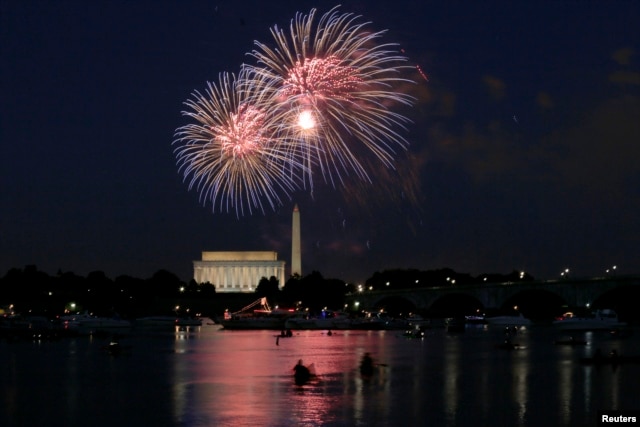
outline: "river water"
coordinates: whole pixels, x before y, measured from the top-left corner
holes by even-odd
[[[567,336],[549,326],[533,326],[519,331],[511,340],[523,347],[510,351],[495,348],[504,338],[503,327],[467,327],[465,333],[449,334],[443,329],[432,329],[424,339],[406,339],[397,331],[336,331],[330,337],[323,331],[299,331],[291,338],[276,339],[273,331],[227,331],[213,324],[184,330],[136,330],[119,341],[126,350],[115,356],[105,350],[108,338],[80,337],[51,342],[0,342],[0,426],[155,426],[490,426],[597,426],[597,410],[640,410],[640,364],[593,367],[579,363],[579,357],[592,355],[597,347],[606,353],[615,348],[620,354],[640,354],[640,330],[627,339],[613,339],[607,332],[580,332],[573,335],[588,341],[586,346],[555,345],[555,340]],[[303,386],[295,386],[291,370],[299,359],[314,366],[317,377]],[[368,351],[378,365],[378,372],[370,379],[362,379],[358,369],[359,359]]]

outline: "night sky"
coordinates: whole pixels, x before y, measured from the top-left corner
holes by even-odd
[[[11,268],[32,264],[51,274],[70,271],[82,275],[99,269],[112,278],[125,274],[145,279],[161,268],[188,280],[192,277],[192,263],[205,250],[274,250],[290,265],[291,213],[295,202],[301,207],[303,274],[316,270],[326,277],[360,282],[378,271],[395,268],[437,269],[446,267],[473,275],[523,270],[538,278],[555,278],[567,267],[573,276],[597,276],[615,264],[620,275],[640,272],[640,1],[511,1],[507,2],[345,1],[339,10],[362,15],[374,31],[388,29],[383,41],[393,43],[426,74],[413,73],[416,84],[403,88],[417,99],[413,108],[401,111],[413,121],[404,135],[411,144],[406,152],[398,154],[395,170],[382,170],[371,185],[347,182],[345,189],[319,184],[312,195],[307,191],[296,192],[278,210],[237,217],[235,212],[212,212],[210,203],[203,206],[196,191],[189,191],[176,167],[174,131],[188,122],[181,113],[193,90],[204,91],[207,81],[217,81],[220,72],[237,72],[257,40],[270,44],[270,26],[287,27],[297,11],[307,13],[315,6],[322,14],[338,3],[323,1],[203,1],[54,1],[0,0],[0,276]]]

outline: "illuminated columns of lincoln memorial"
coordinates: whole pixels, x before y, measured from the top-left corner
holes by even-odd
[[[264,277],[269,279],[273,276],[277,279],[280,287],[284,283],[285,273],[285,261],[277,260],[277,252],[267,251],[220,251],[218,252],[202,252],[202,260],[193,262],[194,268],[194,280],[198,283],[210,283],[215,285],[216,292],[254,292],[260,281]]]

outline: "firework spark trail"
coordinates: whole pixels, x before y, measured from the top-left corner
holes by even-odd
[[[282,120],[279,132],[286,140],[295,141],[296,146],[290,150],[304,162],[304,181],[313,189],[312,167],[318,166],[324,179],[335,185],[334,176],[344,184],[343,174],[353,173],[368,182],[369,175],[364,163],[357,157],[358,146],[364,146],[386,166],[391,168],[396,148],[407,148],[408,142],[397,132],[410,120],[389,108],[397,104],[412,105],[413,98],[394,89],[399,84],[413,81],[400,77],[401,72],[412,67],[403,64],[406,58],[397,54],[396,44],[375,44],[386,31],[370,32],[364,28],[370,23],[359,22],[360,16],[339,13],[334,7],[314,24],[316,10],[312,9],[309,15],[297,14],[290,24],[289,35],[275,25],[271,30],[276,45],[274,49],[260,42],[255,42],[256,48],[249,54],[257,60],[258,66],[247,65],[263,82],[269,82],[264,91],[272,91],[271,97],[279,108]],[[315,128],[300,129],[299,116],[303,112],[315,122]]]
[[[369,174],[379,163],[392,168],[397,148],[405,149],[409,143],[399,134],[409,120],[391,108],[400,105],[411,106],[414,98],[397,90],[398,85],[414,81],[400,77],[402,72],[411,68],[394,44],[376,44],[386,31],[370,32],[364,28],[370,24],[359,22],[360,16],[339,13],[334,7],[314,24],[316,10],[312,9],[309,15],[298,14],[291,23],[288,36],[276,26],[270,29],[276,43],[275,50],[256,41],[257,48],[251,53],[259,65],[244,65],[238,76],[221,74],[218,85],[210,83],[204,94],[196,91],[185,104],[189,109],[182,114],[196,121],[176,130],[175,149],[178,167],[190,189],[196,188],[203,203],[211,202],[213,211],[235,210],[238,216],[269,205],[273,209],[282,204],[281,197],[308,185],[313,195],[313,170],[318,169],[325,181],[345,183],[344,176],[352,173],[370,184]]]
[[[299,187],[296,180],[302,166],[294,164],[296,156],[283,148],[285,141],[277,135],[278,116],[269,112],[269,105],[265,103],[259,79],[252,78],[245,69],[237,77],[225,73],[220,76],[219,84],[210,83],[204,95],[196,91],[185,104],[189,109],[182,113],[197,122],[188,124],[176,130],[175,152],[179,169],[189,183],[189,189],[196,187],[204,204],[211,201],[213,210],[228,211],[235,209],[237,216],[244,215],[246,208],[251,215],[254,208],[263,211],[266,203],[273,209],[282,204],[281,195],[287,195]]]

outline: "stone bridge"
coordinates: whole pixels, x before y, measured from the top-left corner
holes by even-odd
[[[601,277],[582,279],[573,279],[569,278],[556,280],[520,282],[492,283],[403,289],[375,290],[354,293],[347,296],[349,307],[358,307],[362,309],[371,309],[383,307],[386,300],[401,298],[413,304],[418,310],[427,310],[437,301],[446,296],[460,295],[474,298],[480,302],[485,309],[499,309],[511,298],[526,291],[548,292],[562,298],[569,307],[584,307],[590,305],[601,296],[608,292],[621,287],[632,286],[640,286],[640,276],[618,276],[616,277]]]

